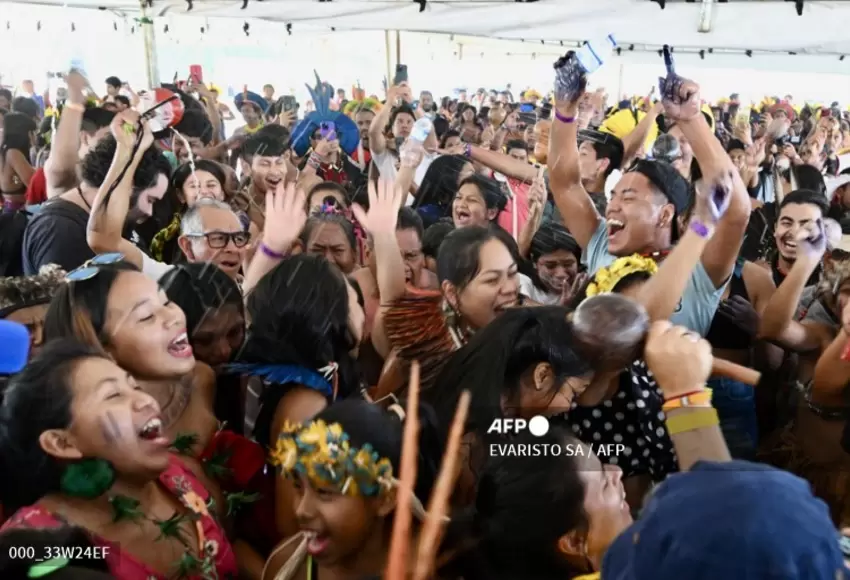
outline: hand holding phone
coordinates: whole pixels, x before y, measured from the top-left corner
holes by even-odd
[[[554,65],[555,72],[554,93],[556,102],[564,104],[575,103],[580,99],[586,88],[587,84],[587,77],[578,60],[574,51],[569,51],[562,57],[557,60]]]
[[[407,65],[403,64],[399,64],[396,68],[395,76],[393,82],[394,86],[398,86],[409,81],[408,73],[408,69]]]
[[[320,132],[321,138],[327,141],[335,141],[337,138],[334,122],[323,122],[320,126]]]
[[[699,86],[695,83],[678,75],[675,71],[675,66],[671,47],[664,44],[663,55],[667,76],[659,79],[659,90],[666,117],[676,121],[683,121],[696,117],[700,112]]]

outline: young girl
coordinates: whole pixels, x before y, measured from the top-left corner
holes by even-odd
[[[189,448],[180,450],[188,455],[186,461],[208,488],[216,493],[218,487],[205,473],[199,462],[194,459],[200,456],[215,434],[219,425],[213,412],[215,396],[215,374],[209,366],[196,362],[188,336],[186,318],[182,311],[153,280],[122,260],[121,254],[102,254],[67,275],[68,283],[59,290],[51,303],[45,322],[45,339],[49,341],[59,338],[75,338],[94,347],[103,348],[122,368],[133,376],[143,390],[153,397],[161,407],[163,432],[170,442],[190,442]]]
[[[496,221],[501,211],[505,209],[508,200],[497,181],[475,174],[462,180],[452,205],[452,219],[456,228],[471,226],[486,226]]]
[[[50,343],[11,383],[6,391],[0,411],[0,446],[4,476],[2,492],[4,505],[19,509],[3,528],[54,528],[66,523],[87,529],[95,546],[100,547],[112,576],[134,580],[165,580],[177,571],[194,580],[205,576],[205,568],[221,577],[236,573],[236,561],[224,531],[208,509],[209,493],[179,458],[169,452],[170,439],[165,436],[163,415],[155,398],[144,392],[127,372],[116,365],[101,349],[61,338]]]
[[[578,275],[581,262],[581,248],[564,227],[554,222],[548,222],[540,227],[532,239],[529,257],[534,267],[534,276],[522,279],[520,293],[535,303],[546,305],[565,304],[564,299],[570,297],[569,293]]]
[[[573,350],[571,325],[567,318],[568,310],[558,307],[513,308],[474,335],[468,343],[452,355],[436,381],[440,388],[423,394],[423,398],[435,406],[441,427],[447,430],[462,392],[468,389],[472,396],[469,417],[467,421],[464,451],[467,455],[454,497],[458,504],[465,505],[472,501],[478,473],[484,463],[492,437],[487,433],[495,418],[518,417],[528,420],[537,415],[547,416],[569,409],[573,400],[584,392],[592,376],[591,367]]]
[[[300,532],[301,550],[297,549],[294,541],[281,545],[269,561],[263,579],[270,580],[283,568],[296,574],[289,577],[298,580],[351,577],[358,578],[378,576],[385,567],[391,534],[402,445],[404,410],[397,404],[387,410],[362,400],[350,399],[332,405],[304,425],[288,425],[273,447],[272,455],[283,476],[293,481],[295,514]],[[422,502],[427,502],[436,477],[443,445],[427,406],[421,407],[417,477],[414,492],[414,513],[423,516]]]
[[[326,260],[317,256],[299,255],[283,260],[263,278],[248,298],[247,308],[251,324],[249,336],[236,364],[227,368],[246,377],[245,427],[264,448],[273,445],[286,422],[303,422],[337,399],[359,393],[361,388],[356,362],[356,352],[363,331],[364,315],[355,291],[342,274]],[[286,480],[277,479],[275,514],[279,538],[293,534],[297,530],[289,499],[283,501],[291,489]]]

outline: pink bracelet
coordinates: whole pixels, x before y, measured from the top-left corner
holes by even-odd
[[[575,117],[567,117],[561,114],[559,111],[555,110],[555,116],[557,120],[563,123],[567,124],[571,124],[575,122]]]

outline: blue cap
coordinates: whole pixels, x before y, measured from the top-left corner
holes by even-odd
[[[656,489],[640,519],[622,533],[608,549],[602,564],[602,577],[606,580],[829,580],[843,577],[844,565],[836,531],[825,503],[813,496],[808,482],[789,473],[765,465],[741,461],[721,463],[698,462],[690,472],[672,475]]]
[[[28,330],[24,325],[7,320],[0,320],[0,376],[12,375],[21,371],[27,365],[30,346],[30,336]]]

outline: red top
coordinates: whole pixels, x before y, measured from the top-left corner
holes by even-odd
[[[27,205],[34,205],[44,203],[47,199],[47,189],[45,172],[43,168],[37,168],[30,181],[26,191],[26,201]]]
[[[159,477],[159,481],[188,507],[200,515],[199,526],[203,533],[205,551],[213,556],[218,578],[237,577],[238,571],[235,555],[223,529],[209,513],[204,513],[192,508],[193,500],[199,497],[206,503],[210,494],[176,456],[172,456],[169,466]],[[106,559],[111,574],[122,580],[167,580],[170,576],[156,572],[127,552],[122,550],[119,544],[94,534],[89,534],[95,547],[108,547]],[[19,510],[9,519],[0,531],[13,528],[56,528],[67,524],[59,515],[48,511],[36,504]],[[201,575],[191,575],[186,580],[203,580]]]

